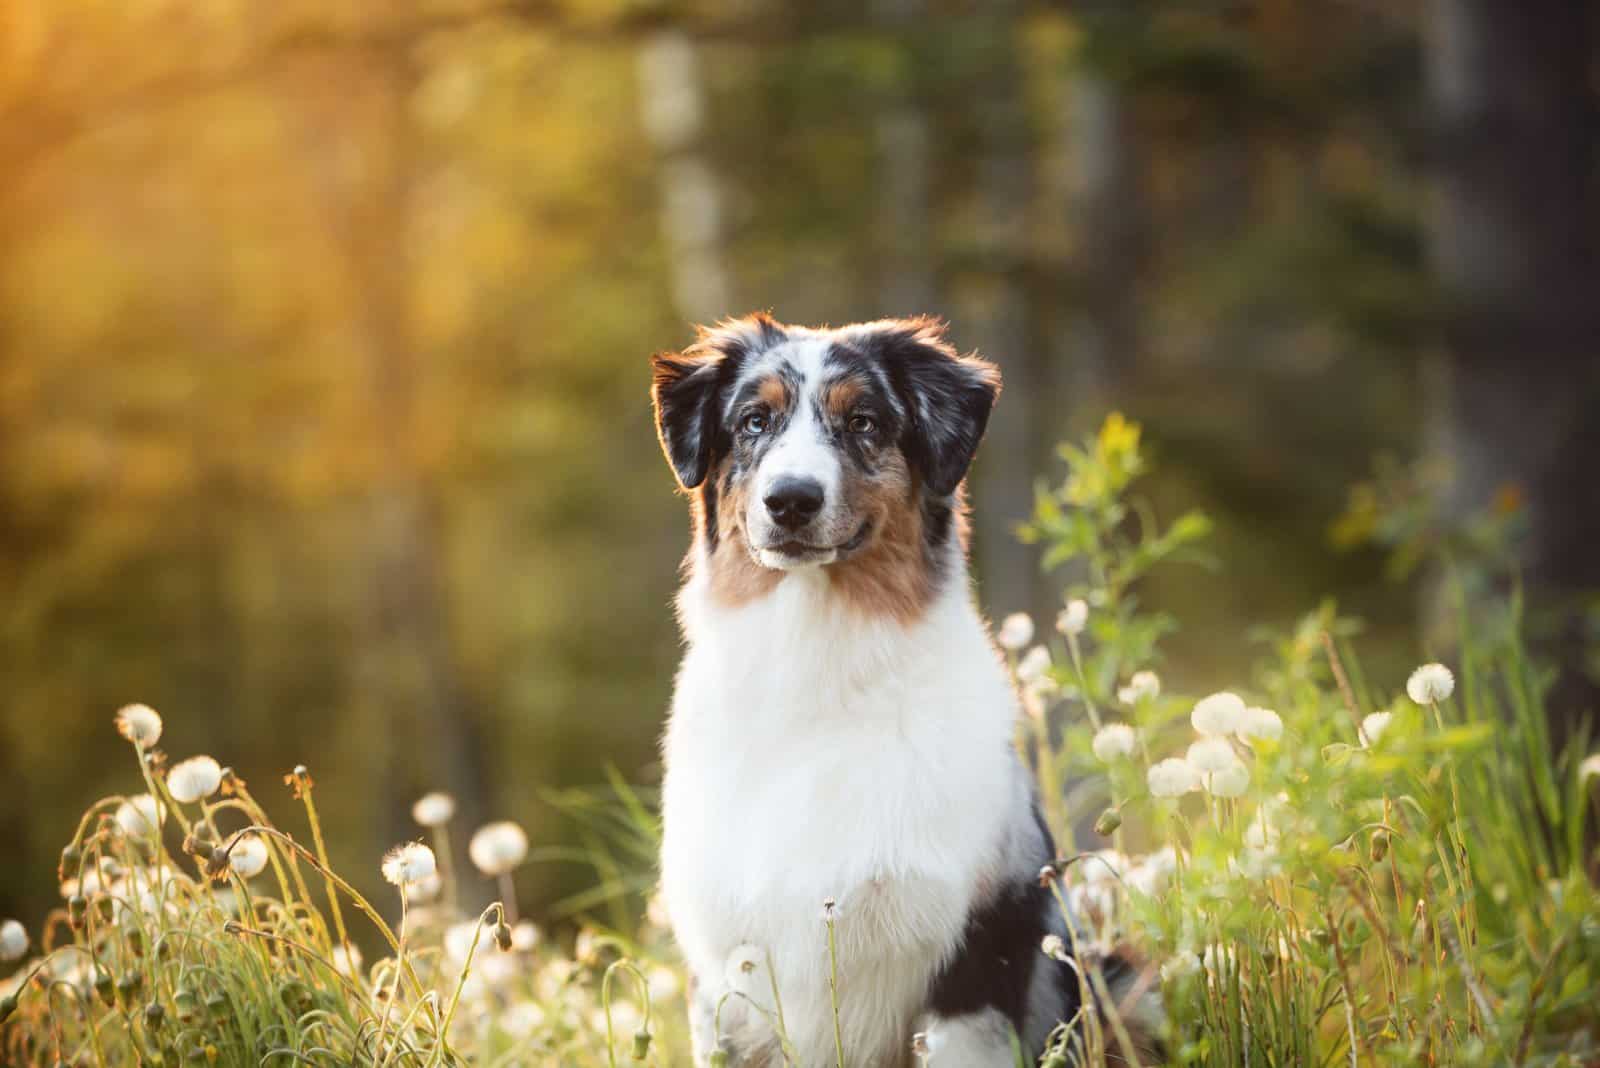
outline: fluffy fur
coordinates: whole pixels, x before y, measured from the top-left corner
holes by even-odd
[[[932,320],[886,321],[826,331],[789,327],[759,315],[707,330],[689,351],[656,356],[654,394],[663,449],[692,500],[696,531],[677,608],[687,644],[665,738],[663,892],[676,937],[692,970],[696,1056],[703,1064],[716,1040],[712,1019],[721,1002],[720,1042],[735,1066],[781,1065],[772,989],[775,978],[785,1026],[801,1068],[831,1066],[835,1059],[825,901],[834,901],[841,1038],[852,1065],[909,1066],[913,1032],[931,1031],[935,1065],[968,1068],[1013,1065],[1012,1033],[1036,1053],[1050,1028],[1077,1011],[1077,984],[1069,969],[1039,952],[1040,937],[1063,927],[1038,874],[1054,852],[1012,741],[1019,702],[970,593],[966,570],[961,485],[1000,385],[992,365],[956,354]],[[801,521],[796,500],[816,509]]]

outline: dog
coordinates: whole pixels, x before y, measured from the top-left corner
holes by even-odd
[[[693,538],[676,607],[686,645],[664,738],[662,901],[691,974],[691,1019],[696,1060],[751,1068],[835,1066],[902,1068],[916,1057],[951,1068],[1014,1067],[1018,1048],[1036,1058],[1056,1025],[1079,1014],[1082,987],[1074,966],[1040,951],[1044,936],[1069,934],[1051,884],[1054,846],[1014,740],[1020,702],[968,586],[964,482],[1002,385],[997,367],[975,355],[959,355],[936,319],[890,319],[829,329],[790,326],[758,313],[705,329],[686,351],[654,355],[652,394],[660,445],[691,505]],[[1108,959],[1105,974],[1123,986],[1129,969]]]

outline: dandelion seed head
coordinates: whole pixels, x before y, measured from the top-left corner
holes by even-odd
[[[1118,698],[1121,703],[1128,705],[1136,705],[1143,700],[1150,700],[1159,696],[1161,687],[1159,676],[1153,671],[1143,670],[1133,674],[1130,678],[1128,684],[1118,689]]]
[[[1089,604],[1084,599],[1074,599],[1067,602],[1066,607],[1057,615],[1056,628],[1060,633],[1069,637],[1075,637],[1081,634],[1086,627],[1089,611]]]
[[[131,704],[124,707],[117,712],[114,720],[117,731],[124,738],[144,749],[156,744],[162,734],[163,724],[161,716],[149,706],[142,704]]]
[[[665,965],[656,965],[647,972],[647,986],[652,1003],[662,1003],[675,997],[682,991],[682,981],[677,971]]]
[[[125,834],[131,837],[147,836],[157,829],[164,818],[164,808],[151,794],[141,794],[128,798],[119,805],[114,816],[116,822]]]
[[[335,946],[332,953],[332,963],[336,971],[349,977],[353,978],[359,975],[363,961],[359,948],[352,944],[347,947],[343,945]]]
[[[1233,693],[1227,691],[1213,694],[1202,699],[1195,705],[1191,717],[1192,724],[1199,733],[1206,735],[1226,735],[1234,733],[1238,728],[1246,707],[1242,699]]]
[[[1183,757],[1166,758],[1152,766],[1147,773],[1147,781],[1151,794],[1156,797],[1177,797],[1200,788],[1200,773]]]
[[[6,919],[0,926],[0,961],[10,962],[20,959],[27,951],[29,944],[29,937],[26,930],[21,923],[13,919]]]
[[[393,847],[383,858],[381,868],[384,879],[397,886],[408,886],[436,874],[437,870],[436,858],[431,848],[419,842],[410,842]]]
[[[435,901],[442,892],[443,884],[439,872],[435,872],[411,884],[408,890],[409,899],[414,903],[429,903]]]
[[[1362,720],[1361,731],[1363,738],[1363,745],[1369,747],[1377,744],[1379,740],[1389,726],[1392,719],[1392,713],[1385,711],[1370,713]]]
[[[1012,652],[1019,652],[1032,641],[1035,629],[1032,619],[1024,613],[1019,612],[1006,616],[1000,625],[997,636],[998,642],[1003,649]]]
[[[268,849],[266,844],[258,835],[250,834],[237,840],[228,852],[228,865],[240,878],[249,879],[261,873],[268,863]]]
[[[824,922],[834,922],[839,916],[839,908],[835,898],[830,897],[823,900],[821,911],[822,918]]]
[[[746,991],[754,987],[753,977],[764,961],[764,955],[760,947],[750,943],[743,943],[732,949],[725,962],[725,978],[729,987],[735,990]]]
[[[1136,742],[1135,730],[1126,723],[1112,723],[1106,725],[1097,731],[1092,741],[1092,750],[1097,759],[1104,763],[1110,764],[1119,759],[1128,757],[1134,750]]]
[[[1043,646],[1033,646],[1023,656],[1017,666],[1017,676],[1023,683],[1031,686],[1044,681],[1051,664],[1051,658],[1048,650]]]
[[[167,778],[167,787],[174,800],[180,803],[194,803],[212,795],[221,787],[222,770],[218,762],[209,756],[199,755],[180,762],[171,769]]]
[[[1212,772],[1207,778],[1206,787],[1211,796],[1225,798],[1238,798],[1246,792],[1250,781],[1249,770],[1241,761],[1235,760],[1231,766]]]
[[[1238,762],[1238,757],[1232,745],[1224,736],[1207,736],[1191,744],[1187,751],[1187,762],[1200,772],[1220,772]]]
[[[1422,665],[1415,669],[1407,680],[1406,689],[1408,695],[1417,705],[1425,705],[1442,701],[1450,697],[1454,690],[1455,682],[1452,672],[1442,664],[1434,662]]]
[[[509,873],[525,860],[528,849],[528,841],[525,833],[519,825],[510,821],[499,821],[484,826],[474,834],[469,844],[469,856],[473,863],[484,875],[493,877]]]
[[[541,939],[541,934],[538,928],[532,921],[522,920],[511,927],[511,945],[514,950],[522,952],[531,952],[539,943]]]
[[[446,928],[443,938],[443,947],[446,958],[458,967],[467,963],[469,956],[473,956],[472,949],[474,938],[478,936],[480,925],[476,920],[455,923]],[[481,951],[488,938],[479,938],[479,946]]]
[[[422,826],[432,828],[445,825],[453,818],[456,808],[455,800],[450,794],[436,791],[428,793],[414,803],[412,813],[415,821]]]
[[[1580,785],[1587,783],[1590,778],[1600,778],[1600,753],[1595,753],[1587,757],[1580,763],[1578,772]]]
[[[1258,707],[1247,707],[1242,714],[1237,729],[1238,737],[1245,739],[1253,738],[1276,741],[1281,737],[1283,730],[1283,722],[1274,710]]]
[[[1178,982],[1197,974],[1201,968],[1200,958],[1193,951],[1180,951],[1162,963],[1160,970],[1162,980],[1169,983]]]
[[[530,1000],[524,1000],[513,1003],[498,1016],[500,1025],[512,1038],[525,1039],[530,1037],[543,1026],[546,1020],[546,1013],[540,1005]]]

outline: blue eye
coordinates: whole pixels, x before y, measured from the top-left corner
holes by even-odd
[[[873,434],[877,428],[877,424],[869,415],[858,414],[849,419],[848,428],[851,433],[861,435]]]
[[[759,412],[752,412],[744,416],[740,426],[746,434],[757,436],[765,432],[769,426],[767,414]]]

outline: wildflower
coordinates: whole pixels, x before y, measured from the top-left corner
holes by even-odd
[[[1419,706],[1438,702],[1450,697],[1454,689],[1454,677],[1448,668],[1438,663],[1427,663],[1415,669],[1408,679],[1406,689],[1408,696]]]
[[[1204,737],[1190,745],[1187,751],[1187,761],[1200,772],[1216,772],[1224,770],[1239,760],[1231,744],[1226,738],[1218,736]]]
[[[1199,733],[1207,735],[1225,735],[1235,733],[1245,711],[1244,701],[1232,692],[1219,692],[1204,698],[1195,705],[1191,717],[1192,724]]]
[[[1590,778],[1600,778],[1600,753],[1595,753],[1587,757],[1580,763],[1578,771],[1580,785],[1585,784]]]
[[[725,978],[728,986],[735,990],[743,990],[752,983],[751,978],[762,964],[764,957],[759,947],[749,943],[744,943],[735,947],[726,960],[725,965]]]
[[[1242,796],[1248,787],[1249,781],[1249,770],[1242,762],[1235,760],[1230,766],[1214,772],[1207,777],[1206,788],[1214,797],[1233,798]]]
[[[334,947],[332,954],[332,963],[336,971],[354,979],[360,972],[363,961],[359,948],[352,944],[348,946],[342,945]]]
[[[455,813],[456,803],[451,795],[441,792],[430,792],[414,803],[412,811],[414,819],[419,825],[430,828],[442,826],[450,821]]]
[[[1011,652],[1021,651],[1032,640],[1035,628],[1032,619],[1024,613],[1012,613],[1003,620],[999,629],[997,639],[1002,648]]]
[[[432,850],[418,841],[393,847],[384,857],[381,866],[384,879],[397,886],[406,886],[435,874],[437,870],[436,859]]]
[[[1123,881],[1128,887],[1150,897],[1157,896],[1165,887],[1177,868],[1177,856],[1173,847],[1168,846],[1144,857],[1127,871]]]
[[[1377,744],[1381,736],[1387,729],[1392,718],[1392,713],[1386,711],[1370,713],[1361,722],[1361,733],[1363,740],[1363,745],[1369,747]]]
[[[156,799],[149,794],[141,794],[127,799],[119,805],[115,812],[115,820],[124,833],[130,837],[147,835],[156,830],[164,819],[164,811]]]
[[[1123,723],[1111,723],[1101,728],[1095,735],[1092,742],[1092,749],[1096,757],[1104,763],[1110,764],[1131,754],[1135,746],[1136,736],[1133,727]]]
[[[1046,673],[1052,664],[1048,650],[1042,646],[1033,646],[1020,660],[1017,667],[1017,676],[1025,684],[1032,685],[1044,681]]]
[[[1056,622],[1056,629],[1065,636],[1075,637],[1083,632],[1086,626],[1089,610],[1087,602],[1082,599],[1074,599],[1067,602],[1066,606],[1058,615]]]
[[[257,835],[251,834],[238,839],[227,852],[228,864],[234,872],[242,878],[249,879],[260,873],[266,867],[268,860],[268,850],[266,844]]]
[[[1170,983],[1179,982],[1198,973],[1201,967],[1201,960],[1193,951],[1181,950],[1162,964],[1160,970],[1162,981]]]
[[[192,803],[212,795],[221,787],[222,769],[212,757],[201,755],[182,761],[170,770],[167,780],[167,787],[174,800],[181,803]]]
[[[469,857],[485,876],[497,876],[509,873],[525,859],[528,849],[528,841],[525,833],[519,825],[510,821],[498,821],[480,828],[473,836],[469,844]]]
[[[145,704],[130,704],[117,711],[114,721],[119,734],[129,741],[142,748],[153,746],[161,736],[163,725],[160,715]]]
[[[523,952],[531,952],[538,944],[541,937],[540,932],[536,925],[530,921],[523,920],[510,927],[510,942],[513,949]]]
[[[436,871],[412,883],[408,889],[410,899],[416,903],[427,903],[436,900],[442,891],[443,885],[440,875]]]
[[[1283,729],[1282,720],[1274,710],[1258,707],[1247,707],[1242,714],[1236,733],[1243,739],[1255,738],[1276,741],[1281,737]]]
[[[6,919],[0,926],[0,960],[8,962],[19,959],[26,953],[29,943],[29,938],[25,928],[15,919]]]
[[[1064,941],[1060,935],[1052,933],[1044,936],[1041,942],[1041,951],[1047,956],[1058,961],[1065,962],[1069,960],[1070,956]]]
[[[1158,797],[1177,797],[1200,788],[1200,773],[1184,758],[1167,758],[1149,768],[1147,780],[1152,795]]]
[[[1153,671],[1143,670],[1133,674],[1126,686],[1119,688],[1117,692],[1119,701],[1128,705],[1136,705],[1142,700],[1153,699],[1159,695],[1161,686],[1159,676]]]

